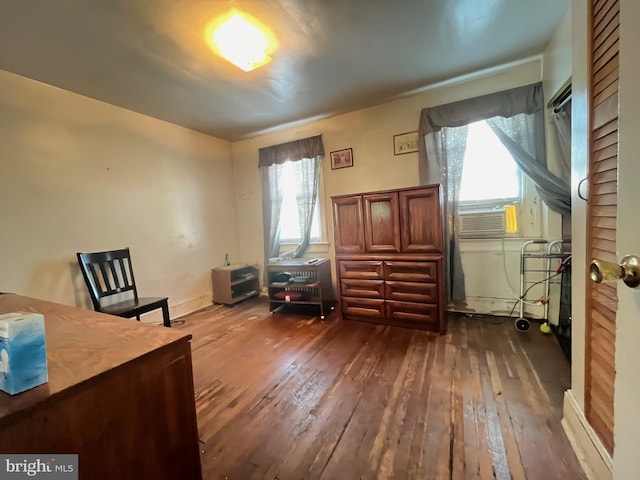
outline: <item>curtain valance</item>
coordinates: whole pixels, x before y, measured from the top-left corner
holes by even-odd
[[[268,167],[275,164],[281,164],[289,160],[299,160],[305,158],[314,158],[320,156],[324,156],[324,148],[321,134],[316,136],[310,137],[272,146],[261,148],[259,150],[259,167]]]
[[[421,109],[421,114],[419,128],[421,136],[438,131],[443,127],[460,127],[473,122],[498,116],[508,118],[521,113],[531,114],[544,109],[544,99],[542,83],[538,83],[527,85],[508,90],[438,106]]]

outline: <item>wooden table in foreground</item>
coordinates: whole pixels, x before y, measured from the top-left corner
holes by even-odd
[[[0,453],[39,454],[71,453],[79,455],[79,479],[115,479],[202,479],[196,418],[190,344],[191,334],[180,331],[12,294],[0,294],[0,314],[17,311],[42,313],[45,317],[45,328],[49,382],[13,397],[0,391]]]

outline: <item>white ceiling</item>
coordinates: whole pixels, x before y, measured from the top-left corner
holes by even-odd
[[[570,4],[567,0],[0,0],[0,68],[119,106],[235,142],[277,125],[345,112],[387,101],[405,92],[451,78],[542,53],[552,34]],[[271,63],[248,74],[216,56],[203,41],[207,23],[233,6],[247,12],[269,26],[280,44]]]

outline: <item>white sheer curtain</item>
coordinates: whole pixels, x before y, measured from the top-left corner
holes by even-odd
[[[569,185],[553,174],[546,167],[546,153],[544,131],[544,122],[542,111],[531,114],[520,114],[507,118],[497,116],[487,119],[487,123],[509,152],[520,169],[534,184],[543,201],[553,210],[564,215],[570,214],[571,208],[569,189]]]
[[[283,198],[283,192],[280,186],[282,182],[283,166],[280,164],[275,164],[269,167],[261,167],[260,170],[262,183],[263,209],[263,218],[265,250],[265,255],[266,259],[279,256],[280,242],[280,215]]]
[[[468,130],[467,126],[443,128],[437,132],[433,132],[425,136],[427,154],[430,160],[427,175],[426,184],[441,184],[443,189],[444,204],[442,206],[444,217],[444,244],[445,248],[444,261],[444,269],[447,273],[446,290],[447,303],[459,303],[465,300],[465,287],[458,236],[458,206]]]
[[[318,195],[319,179],[321,168],[321,156],[303,159],[295,163],[296,169],[295,175],[298,186],[298,193],[297,200],[299,237],[301,240],[294,251],[287,253],[294,257],[298,257],[304,253],[308,247],[313,220],[314,210],[316,207],[316,200]]]
[[[565,183],[570,184],[571,176],[571,100],[562,107],[553,113],[552,119],[554,124],[560,152],[561,156],[559,164],[560,168],[560,177]]]

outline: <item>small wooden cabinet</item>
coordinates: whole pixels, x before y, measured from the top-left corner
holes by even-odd
[[[253,297],[258,295],[260,290],[259,281],[259,272],[258,268],[248,265],[232,265],[213,269],[212,274],[213,302],[219,304],[232,305],[248,298]]]
[[[343,318],[404,326],[439,331],[445,331],[442,244],[442,218],[440,204],[440,190],[438,184],[379,192],[371,192],[333,197],[334,226],[340,309]]]
[[[307,305],[318,306],[321,320],[334,308],[335,300],[331,279],[330,259],[292,259],[292,260],[267,264],[269,307],[270,314],[282,307],[289,305]]]

